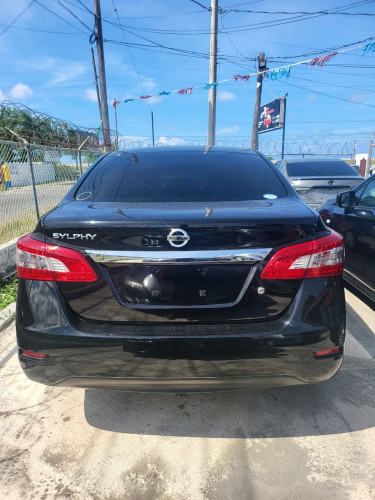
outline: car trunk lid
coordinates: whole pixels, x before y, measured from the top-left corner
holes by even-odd
[[[285,198],[278,200],[216,203],[140,204],[98,203],[74,202],[62,205],[45,217],[43,223],[46,241],[77,249],[87,255],[102,277],[98,284],[58,284],[73,310],[89,319],[99,320],[104,303],[113,308],[113,321],[130,321],[136,318],[142,321],[171,320],[178,318],[183,321],[233,321],[241,319],[269,318],[278,314],[292,301],[300,283],[269,283],[264,293],[256,293],[261,284],[258,271],[269,254],[276,248],[312,238],[315,230],[315,214],[299,201]],[[167,237],[175,229],[183,230],[190,239],[180,247],[172,247]]]

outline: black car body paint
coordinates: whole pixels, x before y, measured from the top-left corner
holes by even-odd
[[[77,251],[84,255],[99,279],[91,282],[56,282],[20,278],[17,313],[17,332],[21,364],[29,377],[44,384],[135,390],[211,390],[256,385],[284,385],[319,382],[332,376],[339,368],[342,361],[342,351],[325,359],[315,359],[314,352],[344,345],[345,307],[342,277],[338,275],[308,279],[261,279],[262,271],[278,250],[329,236],[330,232],[317,215],[301,201],[286,180],[268,160],[257,153],[220,148],[161,148],[105,155],[78,181],[58,207],[42,218],[31,238]],[[87,199],[87,185],[92,182],[94,192],[108,161],[115,162],[132,157],[131,176],[155,158],[158,164],[172,165],[180,160],[183,166],[214,159],[223,177],[229,158],[232,176],[236,176],[236,161],[251,168],[258,167],[253,178],[268,176],[273,189],[253,185],[256,199],[227,200],[195,199],[211,190],[202,175],[198,192],[189,191],[186,202],[180,200],[185,192],[169,168],[177,200],[156,199],[170,194],[158,172],[153,184],[134,191],[132,201]],[[167,237],[174,228],[182,228],[190,237],[180,249],[172,247]],[[228,195],[217,185],[215,192],[225,198],[232,196],[230,190],[241,192],[238,181],[226,181]],[[36,360],[22,354],[22,350],[47,353],[46,360]],[[153,201],[135,199],[139,194],[158,187],[160,191],[152,193]],[[187,175],[184,184],[190,189],[194,189],[194,180]],[[108,179],[108,193],[113,193],[112,179]],[[213,171],[210,179],[216,182]],[[260,197],[259,192],[271,197]]]

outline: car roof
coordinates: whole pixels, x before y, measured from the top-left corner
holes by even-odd
[[[119,153],[126,153],[135,154],[152,153],[157,155],[161,154],[170,153],[197,153],[206,154],[215,152],[216,153],[237,153],[254,155],[259,156],[263,156],[259,152],[252,149],[246,149],[231,147],[222,146],[214,145],[216,146],[196,145],[181,145],[177,146],[168,146],[146,147],[142,147],[138,148],[115,151],[108,154],[115,155]]]
[[[287,163],[318,163],[316,162],[323,163],[327,162],[331,163],[336,162],[342,163],[346,163],[345,161],[339,158],[319,158],[315,157],[313,158],[296,158],[288,160],[289,159],[283,160]]]

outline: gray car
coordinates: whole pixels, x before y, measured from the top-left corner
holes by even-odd
[[[363,179],[353,168],[344,161],[339,159],[322,159],[312,158],[306,159],[302,159],[281,160],[277,165],[280,170],[292,185],[304,202],[314,209],[317,209],[329,200],[335,198],[338,193],[353,189],[361,183]]]

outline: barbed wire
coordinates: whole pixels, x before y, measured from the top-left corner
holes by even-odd
[[[310,143],[306,141],[285,141],[284,157],[330,156],[345,157],[352,158],[354,153],[354,143],[350,142],[341,143],[337,142],[332,143],[315,141]],[[267,141],[260,141],[259,150],[264,155],[277,159],[281,158],[282,152],[282,142],[275,140],[269,140]],[[190,145],[195,146],[207,146],[207,141],[198,139],[190,141],[179,139],[165,142],[156,142],[155,146],[159,147],[168,146],[175,146],[179,145],[184,146]],[[239,140],[222,139],[215,142],[217,146],[229,147],[233,147],[241,149],[251,149],[251,139]],[[152,147],[152,143],[141,140],[131,140],[123,137],[119,142],[119,149],[133,149],[147,147]]]
[[[32,144],[48,145],[60,147],[77,148],[85,141],[85,149],[99,150],[104,143],[103,135],[101,127],[96,128],[82,127],[77,125],[69,121],[57,118],[47,114],[30,108],[26,105],[5,100],[0,105],[0,140],[7,140],[18,141],[18,137],[9,131],[12,130]],[[110,130],[111,139],[113,144],[116,144],[116,131]]]

